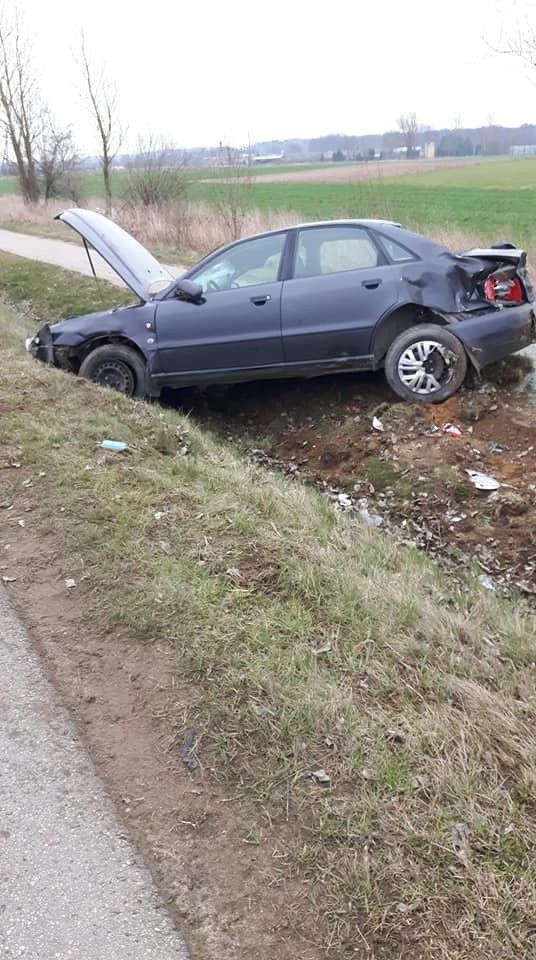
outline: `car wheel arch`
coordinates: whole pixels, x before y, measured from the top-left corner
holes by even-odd
[[[147,356],[136,342],[126,336],[119,334],[99,334],[86,341],[76,349],[76,359],[77,369],[90,353],[101,346],[110,345],[119,345],[127,347],[135,351],[146,365],[148,361]]]
[[[393,340],[406,330],[421,323],[434,323],[440,325],[447,325],[447,320],[432,310],[419,304],[410,303],[397,307],[378,321],[372,335],[370,352],[372,356],[375,370],[381,367],[388,349]]]

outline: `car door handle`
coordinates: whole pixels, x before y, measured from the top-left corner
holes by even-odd
[[[379,287],[382,282],[381,277],[376,279],[366,280],[362,282],[362,286],[368,289],[375,289]]]
[[[263,305],[271,299],[271,295],[262,295],[256,296],[250,298],[251,303],[255,305]]]

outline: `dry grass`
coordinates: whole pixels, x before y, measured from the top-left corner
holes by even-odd
[[[536,623],[524,605],[500,601],[469,577],[461,589],[423,556],[333,509],[320,495],[248,463],[173,411],[128,401],[30,361],[17,346],[25,326],[13,311],[3,308],[1,323],[0,441],[35,479],[36,495],[26,522],[57,530],[73,569],[81,556],[92,587],[95,615],[104,628],[120,623],[137,641],[173,640],[181,676],[192,676],[204,692],[199,706],[199,747],[206,767],[233,792],[257,800],[258,818],[250,827],[255,841],[276,847],[273,882],[291,873],[302,881],[303,900],[289,907],[292,926],[322,941],[327,955],[438,960],[531,960],[534,956],[534,904],[536,900]],[[96,443],[104,435],[126,440],[130,454],[99,458]],[[20,496],[18,471],[3,471],[1,498]],[[174,455],[186,435],[191,452],[186,458]],[[324,767],[330,783],[319,784],[312,774]],[[165,553],[157,546],[164,537],[172,549]]]
[[[118,223],[164,260],[188,263],[232,239],[225,220],[214,207],[200,203],[176,203],[167,205],[165,209],[133,207],[118,207],[114,212],[114,217]],[[66,206],[59,201],[33,206],[25,205],[18,196],[0,196],[0,224],[9,229],[78,242],[77,237],[53,217]],[[273,229],[283,228],[301,222],[301,217],[293,210],[273,212],[252,209],[244,216],[241,234],[245,236]],[[490,239],[478,232],[450,227],[430,230],[429,235],[438,242],[453,250],[466,250],[476,245],[487,245]],[[93,200],[86,203],[89,208],[103,211],[101,201]],[[536,248],[532,259],[536,262]],[[529,258],[533,248],[529,245]]]
[[[229,226],[215,208],[205,204],[181,203],[167,204],[165,208],[120,206],[114,210],[114,219],[141,242],[164,259],[185,263],[193,261],[217,247],[232,240]],[[14,196],[0,197],[0,225],[9,229],[78,242],[76,236],[63,225],[52,218],[67,205],[59,201],[33,206],[25,205],[20,197]],[[299,222],[301,218],[295,211],[262,212],[253,208],[244,215],[242,223],[242,237],[268,230],[281,228]],[[101,201],[91,199],[85,203],[86,207],[104,212]]]

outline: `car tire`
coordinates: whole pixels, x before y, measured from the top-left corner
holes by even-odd
[[[92,350],[80,364],[79,375],[94,382],[101,386],[113,389],[131,398],[143,398],[146,392],[145,387],[145,363],[142,357],[130,347],[119,344],[105,344]]]
[[[464,346],[459,339],[446,328],[437,324],[422,324],[406,330],[395,339],[388,350],[385,359],[385,376],[390,386],[397,395],[407,401],[420,401],[430,403],[441,403],[457,392],[463,383],[467,372],[468,361]]]

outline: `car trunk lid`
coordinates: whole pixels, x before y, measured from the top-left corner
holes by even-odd
[[[72,208],[59,213],[56,218],[68,225],[81,236],[85,244],[93,248],[109,265],[135,294],[143,301],[149,300],[154,293],[170,285],[173,281],[173,277],[142,244],[110,219],[94,211],[77,208]]]

